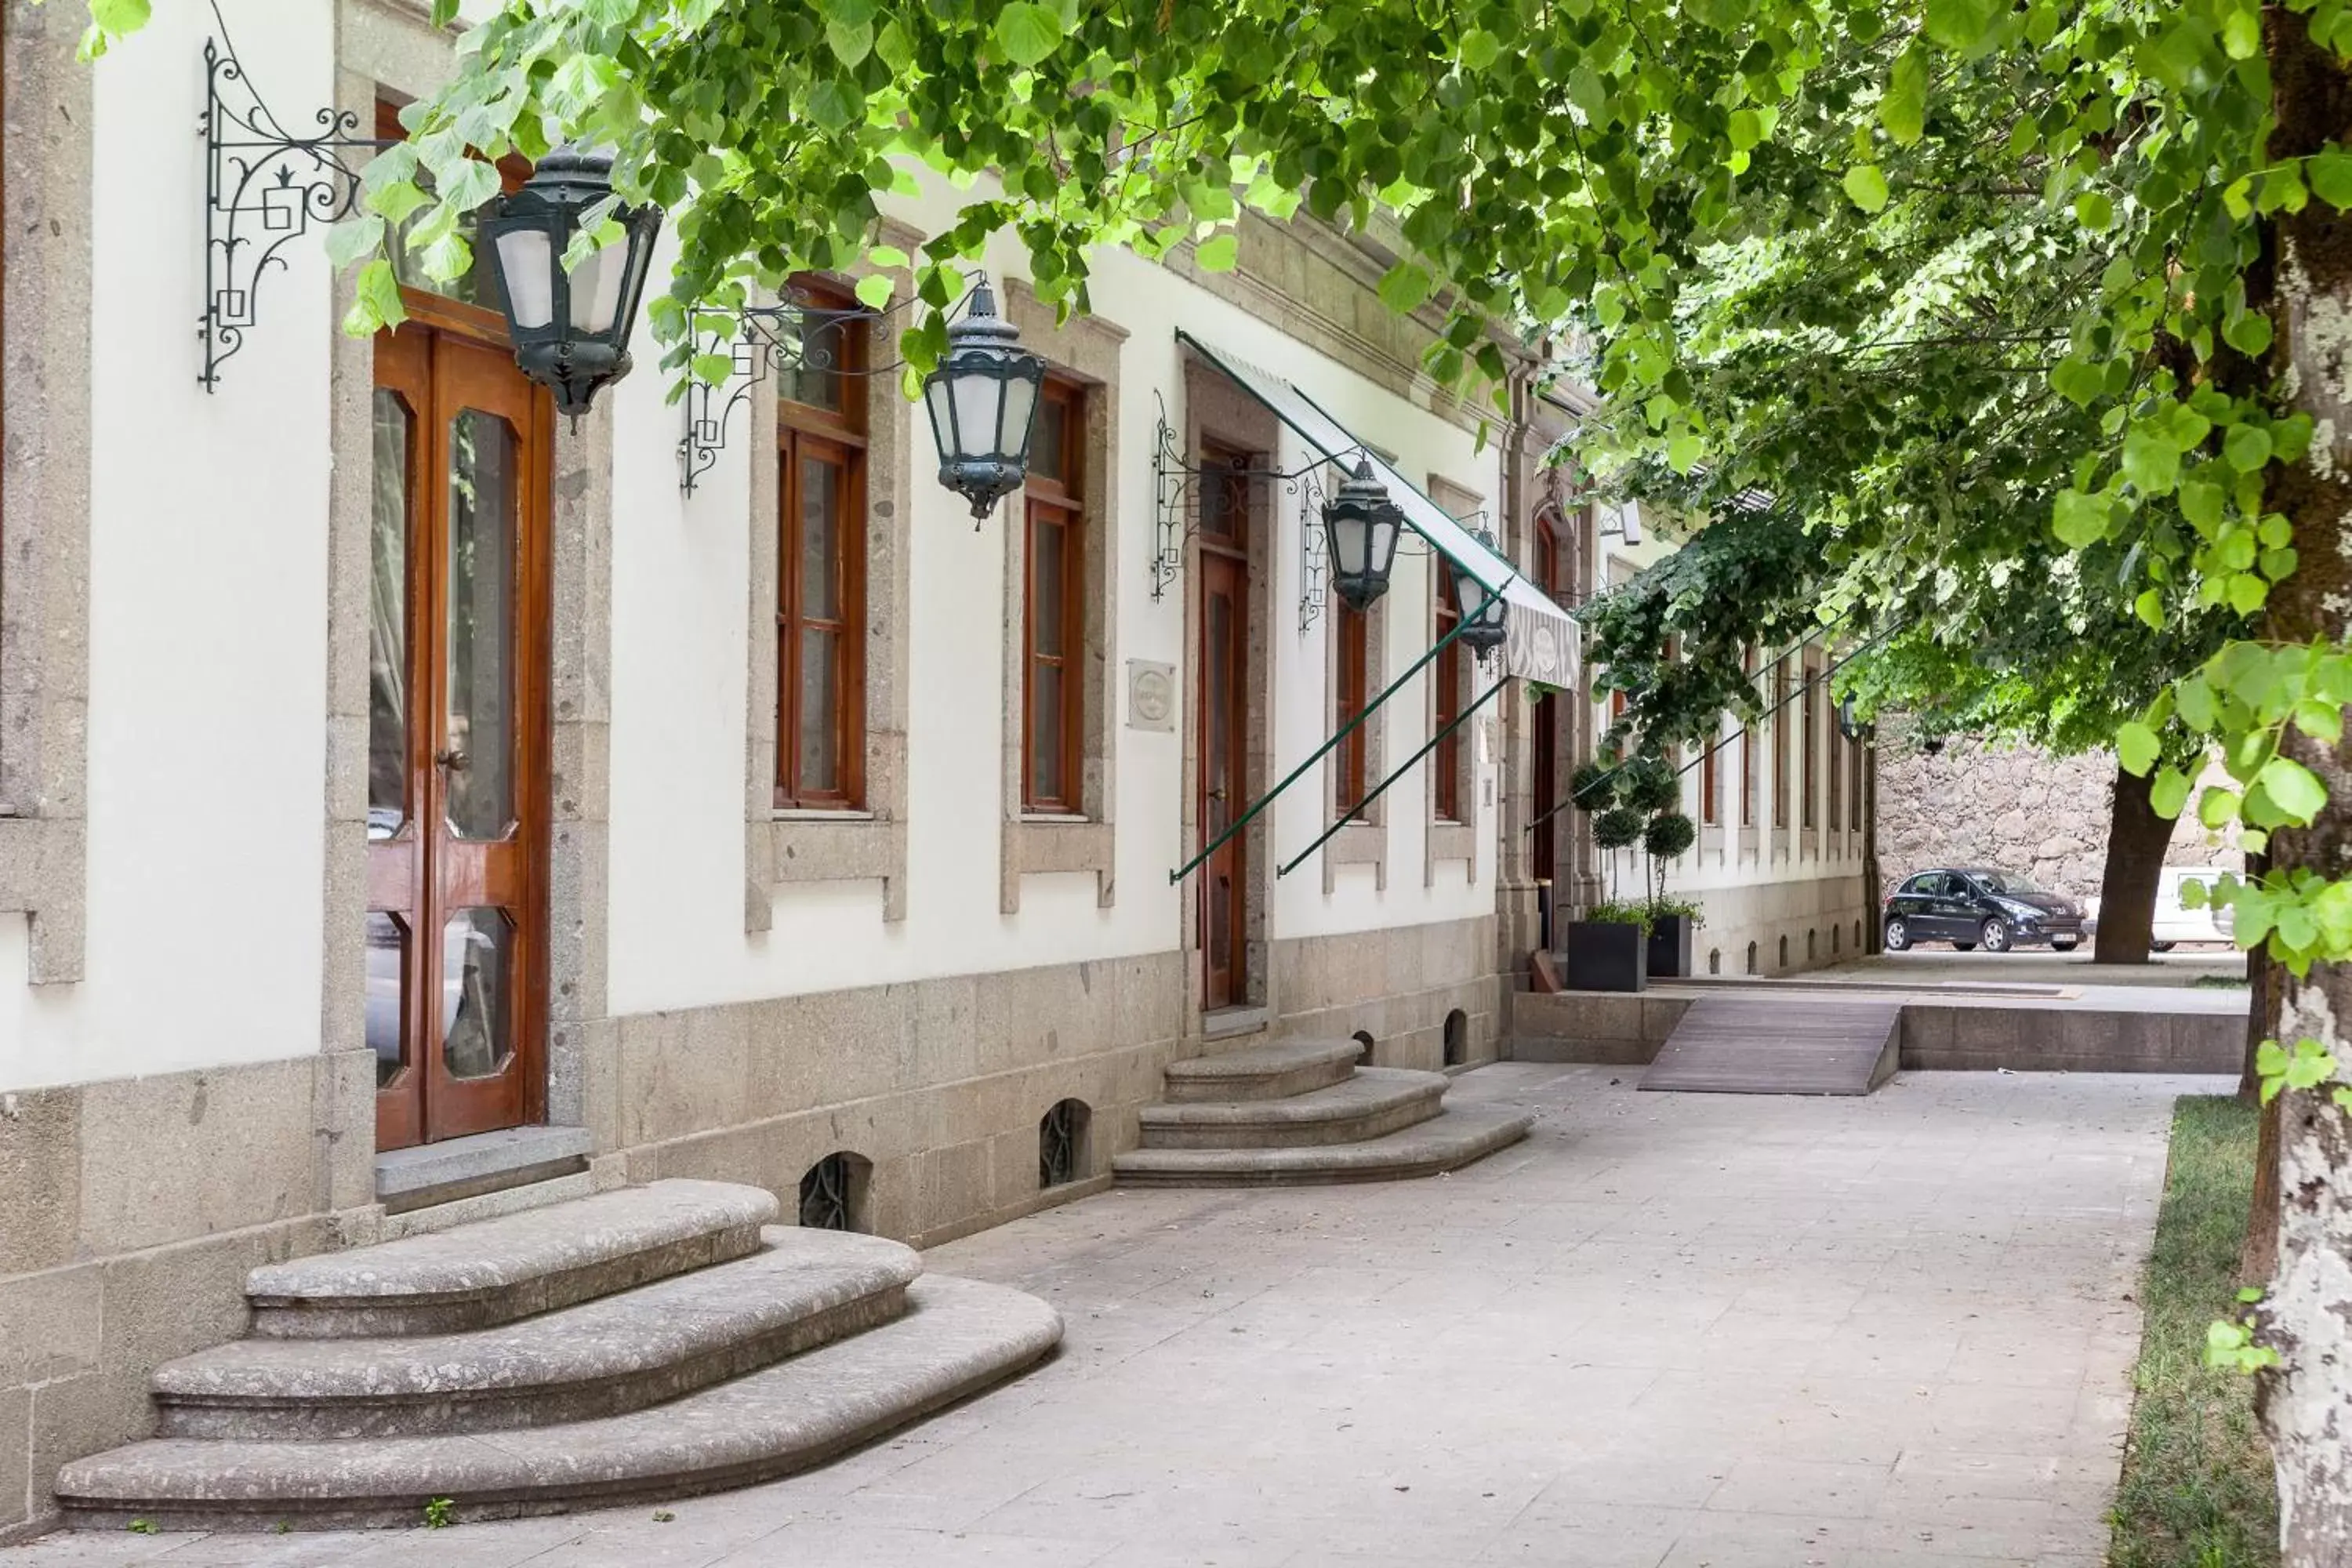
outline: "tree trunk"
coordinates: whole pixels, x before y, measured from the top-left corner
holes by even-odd
[[[2325,1085],[2279,1097],[2277,1136],[2277,1267],[2260,1314],[2261,1342],[2278,1352],[2280,1364],[2259,1374],[2256,1407],[2277,1464],[2284,1568],[2336,1568],[2352,1560],[2352,1121]],[[2250,298],[2271,310],[2276,331],[2270,365],[2284,400],[2315,418],[2317,433],[2306,460],[2270,470],[2268,504],[2292,522],[2300,565],[2270,596],[2263,634],[2278,643],[2341,642],[2352,617],[2352,544],[2341,521],[2352,513],[2352,219],[2316,200],[2299,212],[2277,214],[2269,266],[2248,277]],[[2309,156],[2326,148],[2352,120],[2352,77],[2331,50],[2312,44],[2304,16],[2280,5],[2265,11],[2276,123],[2268,151],[2273,160]],[[2282,749],[2320,774],[2329,797],[2311,828],[2273,834],[2268,848],[2275,870],[2341,878],[2352,862],[2352,746],[2321,744],[2291,729]],[[2316,963],[2305,977],[2276,973],[2281,1044],[2313,1038],[2345,1062],[2351,1059],[2352,964]]]
[[[2277,1269],[2279,1217],[2278,1146],[2281,1104],[2275,1100],[2262,1109],[2247,1232],[2242,1249],[2240,1273],[2242,1285],[2264,1285]],[[2260,1079],[2255,1066],[2261,1043],[2277,1037],[2280,989],[2275,981],[2284,972],[2268,955],[2265,947],[2248,951],[2246,960],[2250,993],[2245,1051],[2238,1096],[2251,1104],[2259,1100]],[[2266,857],[2249,855],[2246,868],[2249,877],[2259,877],[2267,865]]]
[[[2101,889],[2101,900],[2093,962],[2102,964],[2139,964],[2148,962],[2154,906],[2175,824],[2155,813],[2150,802],[2153,777],[2133,774],[2118,766],[2112,794],[2111,819]]]

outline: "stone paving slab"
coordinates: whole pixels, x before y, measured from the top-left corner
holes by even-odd
[[[1454,1101],[1538,1112],[1532,1136],[1464,1173],[1393,1185],[1270,1191],[1113,1191],[935,1249],[928,1266],[1036,1291],[1066,1317],[1064,1354],[1022,1383],[802,1478],[729,1495],[647,1509],[441,1531],[308,1537],[58,1536],[0,1555],[0,1568],[960,1568],[963,1563],[1129,1568],[2095,1568],[2103,1559],[2139,1324],[2131,1292],[2154,1226],[2172,1099],[2227,1086],[2183,1078],[1908,1073],[1864,1100],[1638,1096],[1625,1069],[1508,1063],[1455,1079]]]

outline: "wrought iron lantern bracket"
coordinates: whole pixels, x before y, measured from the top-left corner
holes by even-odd
[[[1153,602],[1160,602],[1182,568],[1185,542],[1198,531],[1197,489],[1202,477],[1277,482],[1301,500],[1301,594],[1299,629],[1303,635],[1324,606],[1328,574],[1318,519],[1324,494],[1314,477],[1335,465],[1344,473],[1351,462],[1367,455],[1367,448],[1354,447],[1339,455],[1318,457],[1297,470],[1197,466],[1188,462],[1163,401],[1155,394],[1159,407],[1151,459],[1154,486],[1155,549],[1149,563]]]
[[[236,52],[215,3],[213,11],[217,34],[205,43],[205,105],[198,131],[205,145],[205,293],[197,330],[205,355],[199,381],[208,393],[216,390],[222,366],[244,346],[246,331],[257,322],[257,289],[266,272],[287,266],[282,252],[290,242],[354,214],[362,191],[362,174],[349,155],[395,144],[391,141],[359,135],[359,114],[324,107],[316,111],[319,134],[289,135],[259,97]]]
[[[690,498],[726,447],[733,416],[771,372],[780,374],[813,371],[857,379],[900,372],[907,366],[903,359],[856,368],[841,363],[840,345],[849,323],[883,321],[912,301],[901,299],[882,311],[861,305],[831,307],[795,285],[774,304],[745,307],[731,312],[697,311],[698,320],[721,319],[728,324],[701,336],[702,354],[729,356],[732,368],[725,379],[716,384],[692,377],[684,395],[685,427],[678,444],[681,493]],[[959,305],[971,297],[969,286]]]

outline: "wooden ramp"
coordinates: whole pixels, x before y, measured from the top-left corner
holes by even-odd
[[[1898,1062],[1900,1004],[1895,1001],[1853,1000],[1813,995],[1776,997],[1753,994],[1700,998],[1690,1005],[1638,1085],[1643,1090],[1799,1095],[1864,1096],[1894,1076]]]

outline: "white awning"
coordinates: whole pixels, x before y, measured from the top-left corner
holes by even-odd
[[[1501,591],[1507,603],[1504,672],[1567,690],[1577,688],[1578,628],[1549,595],[1517,573],[1514,567],[1288,381],[1213,348],[1180,328],[1177,337],[1263,404],[1324,458],[1367,461],[1402,510],[1408,525],[1460,572],[1490,591]]]

